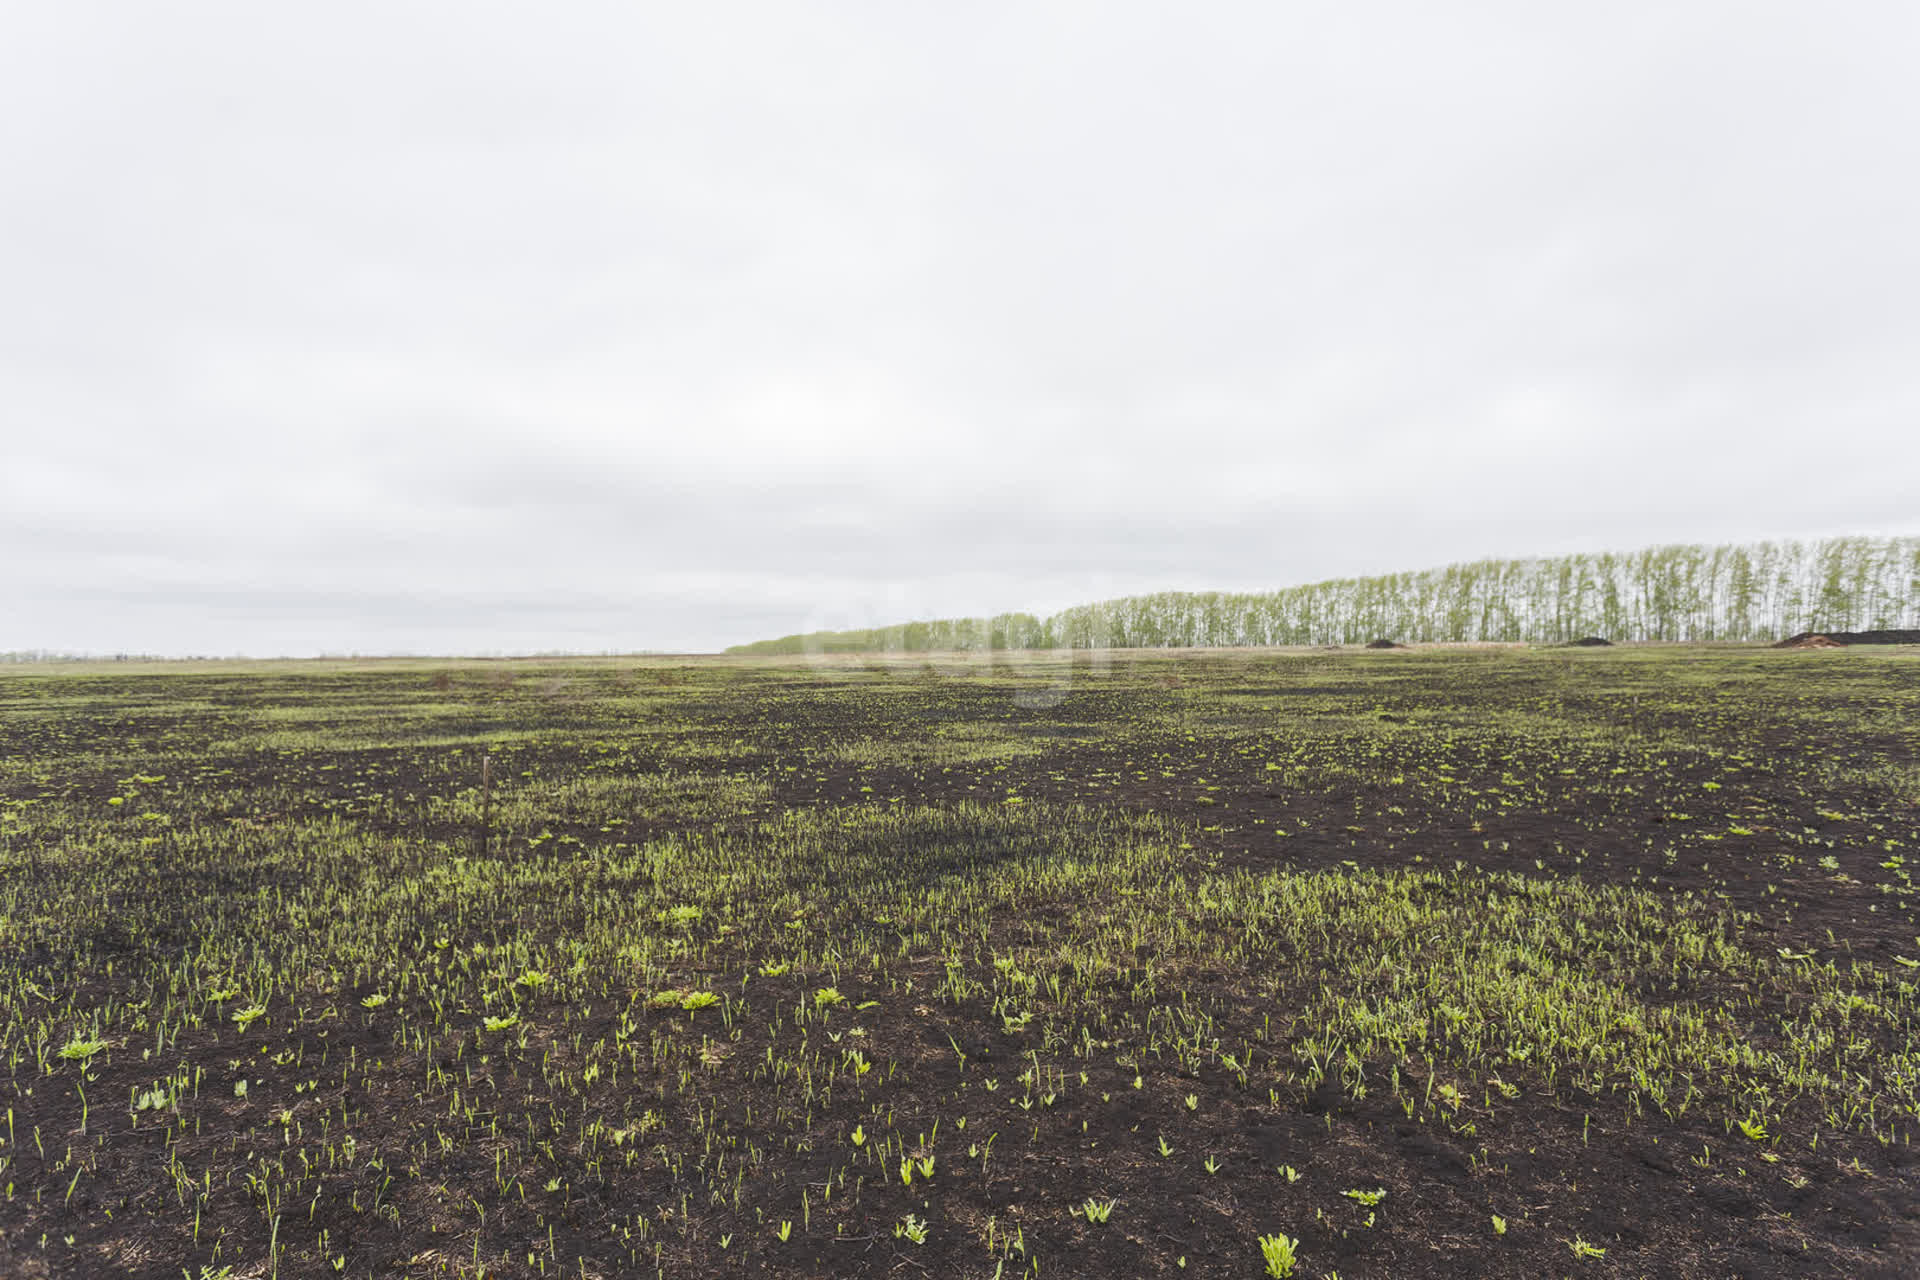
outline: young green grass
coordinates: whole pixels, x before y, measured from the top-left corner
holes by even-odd
[[[1769,1178],[1791,1187],[1908,1140],[1917,1099],[1911,827],[1896,774],[1779,748],[1814,739],[1913,757],[1919,710],[1906,669],[1878,659],[1784,679],[1764,656],[1626,654],[1565,669],[1530,658],[1399,654],[1366,667],[1269,661],[1117,669],[1047,720],[980,685],[877,673],[824,693],[799,674],[743,666],[654,685],[650,670],[524,674],[511,682],[366,671],[0,679],[0,1062],[10,1086],[0,1181],[30,1235],[154,1246],[183,1265],[377,1275],[451,1239],[467,1272],[698,1274],[724,1238],[729,1261],[836,1267],[840,1240],[900,1240],[925,1263],[1031,1267],[1149,1271],[1198,1247],[1151,1255],[1155,1211],[1116,1178],[1146,1157],[1159,1201],[1206,1222],[1209,1202],[1281,1196],[1304,1239],[1260,1237],[1268,1269],[1337,1240],[1334,1190],[1368,1208],[1403,1203],[1404,1169],[1333,1163],[1343,1145],[1403,1123],[1498,1171],[1488,1144],[1513,1118],[1567,1112],[1575,1154],[1674,1129],[1712,1146],[1687,1176]],[[1545,1271],[1576,1256],[1642,1267],[1631,1246],[1576,1222],[1586,1179],[1497,1245]],[[481,755],[496,761],[492,846],[475,856]],[[1269,1154],[1240,1130],[1311,1112],[1312,1123]],[[933,749],[888,751],[903,723],[939,727]],[[112,1256],[77,1252],[59,1274],[112,1273]],[[1552,839],[1515,841],[1516,816],[1554,824]],[[1008,1203],[1034,1211],[1009,1245]],[[1209,1264],[1249,1244],[1218,1234]]]

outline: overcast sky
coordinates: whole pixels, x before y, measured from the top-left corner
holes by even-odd
[[[694,650],[806,629],[1072,604],[1140,589],[1262,588],[1474,558],[1777,536],[1920,532],[1920,7],[1893,3],[1272,3],[90,4],[10,4],[0,22],[0,648],[232,654]]]

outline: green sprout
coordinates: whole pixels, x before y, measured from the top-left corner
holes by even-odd
[[[1118,1201],[1113,1199],[1102,1202],[1090,1196],[1085,1202],[1072,1208],[1071,1212],[1079,1216],[1084,1216],[1089,1223],[1105,1224]]]
[[[107,1041],[100,1039],[89,1039],[76,1036],[58,1051],[58,1056],[64,1060],[77,1061],[85,1064],[96,1054],[108,1047]]]
[[[1263,1235],[1258,1238],[1266,1266],[1266,1275],[1274,1280],[1284,1280],[1292,1275],[1297,1264],[1296,1253],[1300,1241],[1283,1234]]]

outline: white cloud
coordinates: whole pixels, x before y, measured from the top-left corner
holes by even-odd
[[[0,57],[0,402],[0,646],[176,651],[710,647],[841,617],[1046,608],[1137,588],[1262,586],[1492,555],[1774,535],[1914,530],[1918,346],[1920,182],[1901,164],[1920,29],[1911,7],[1684,4],[1577,12],[1529,6],[994,5],[942,12],[850,3],[686,8],[342,5],[307,19],[255,5],[45,7],[21,18]]]

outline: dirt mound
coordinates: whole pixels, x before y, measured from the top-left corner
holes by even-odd
[[[1377,650],[1388,649],[1398,649],[1406,647],[1397,643],[1390,639],[1382,637],[1369,641],[1364,647]]]
[[[1824,633],[1831,639],[1845,645],[1878,644],[1920,644],[1920,630],[1873,630],[1857,632],[1843,632],[1837,631]]]
[[[1843,642],[1823,634],[1809,632],[1799,634],[1778,642],[1773,647],[1777,649],[1837,649],[1846,647]]]
[[[1611,647],[1612,642],[1602,637],[1594,636],[1588,636],[1571,642],[1572,647]]]
[[[1839,631],[1824,632],[1803,632],[1776,643],[1774,648],[1826,648],[1877,644],[1920,645],[1920,630],[1905,630],[1891,629],[1855,632]]]

